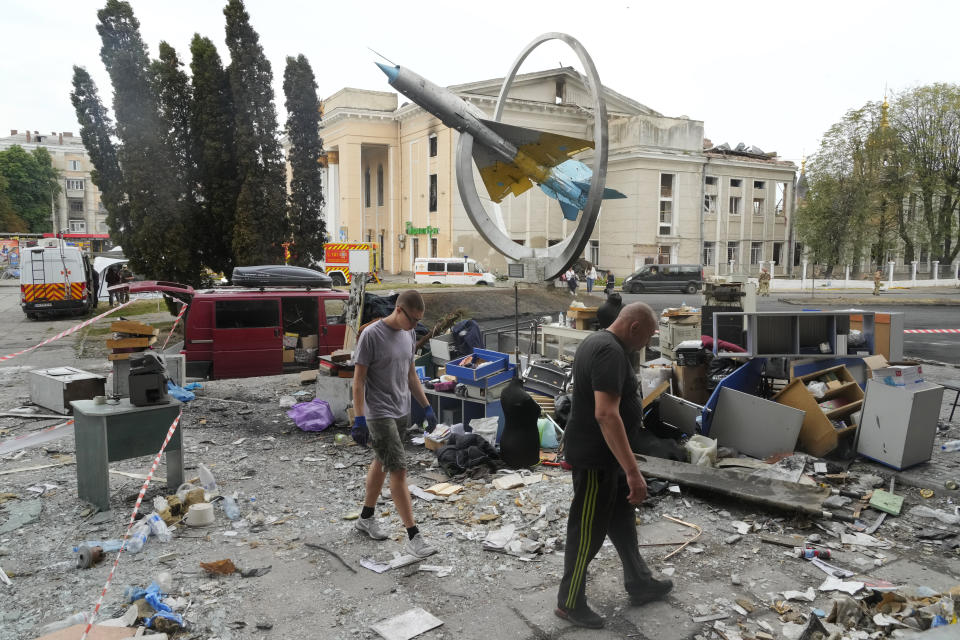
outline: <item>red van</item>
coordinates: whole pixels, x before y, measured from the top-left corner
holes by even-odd
[[[344,310],[348,296],[347,292],[330,289],[315,289],[295,287],[252,288],[230,287],[195,290],[191,286],[161,281],[131,282],[130,293],[161,292],[186,302],[190,305],[185,316],[185,339],[182,353],[186,354],[187,376],[192,377],[218,379],[273,375],[301,370],[316,363],[300,358],[300,362],[294,360],[294,353],[312,355],[310,349],[316,348],[316,355],[327,355],[342,347],[345,335]],[[292,334],[299,336],[298,344],[303,350],[294,350]]]

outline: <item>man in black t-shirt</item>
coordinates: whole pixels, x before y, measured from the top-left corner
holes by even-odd
[[[605,621],[586,604],[585,589],[587,566],[601,547],[605,537],[609,537],[623,564],[624,584],[632,605],[637,606],[663,597],[673,586],[671,580],[656,580],[639,553],[634,508],[646,498],[646,486],[629,443],[631,433],[642,427],[642,410],[636,377],[629,360],[629,353],[644,348],[657,328],[657,319],[650,306],[639,302],[625,306],[608,329],[599,331],[582,342],[574,358],[572,408],[565,435],[565,457],[572,467],[574,493],[568,517],[563,577],[559,588],[556,615],[580,626],[600,629]]]

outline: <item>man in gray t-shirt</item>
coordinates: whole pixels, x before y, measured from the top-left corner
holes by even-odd
[[[366,327],[359,337],[354,353],[355,368],[353,390],[355,420],[351,435],[358,444],[365,446],[369,439],[375,455],[367,474],[364,504],[360,517],[356,522],[356,528],[376,540],[387,539],[373,515],[384,481],[389,473],[391,494],[397,511],[408,533],[407,552],[418,557],[427,557],[436,551],[421,535],[413,517],[411,498],[407,487],[403,440],[408,424],[411,392],[424,409],[431,427],[436,425],[435,413],[429,404],[414,367],[415,326],[424,316],[423,298],[415,289],[401,292],[391,315]]]

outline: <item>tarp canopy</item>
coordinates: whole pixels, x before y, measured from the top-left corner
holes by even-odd
[[[94,260],[93,267],[97,274],[98,280],[98,285],[97,298],[98,300],[104,297],[108,297],[105,280],[103,274],[112,265],[128,263],[128,259],[124,258],[110,258],[101,256],[97,256]]]

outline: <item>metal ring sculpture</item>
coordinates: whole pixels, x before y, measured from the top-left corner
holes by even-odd
[[[580,42],[568,34],[551,32],[537,37],[526,47],[515,61],[500,91],[493,120],[500,121],[507,96],[521,64],[536,47],[550,40],[561,40],[575,52],[588,75],[587,80],[591,88],[594,106],[594,153],[590,191],[585,208],[576,229],[561,242],[547,249],[527,247],[516,243],[493,222],[481,203],[473,176],[473,162],[472,158],[473,136],[461,132],[458,143],[456,166],[457,182],[462,201],[470,220],[483,238],[500,253],[515,261],[536,258],[546,258],[545,279],[550,280],[559,276],[582,254],[597,221],[605,185],[608,148],[608,133],[606,107],[599,76],[591,58]]]

